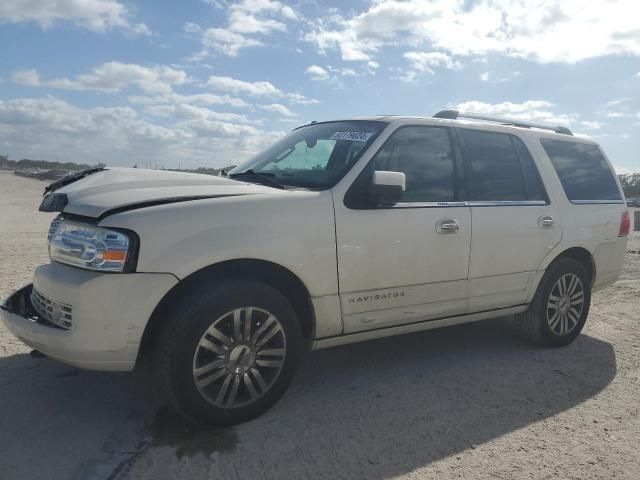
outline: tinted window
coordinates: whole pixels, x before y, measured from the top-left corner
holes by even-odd
[[[569,200],[621,200],[620,193],[613,174],[599,148],[593,145],[557,140],[543,139],[541,141],[544,148],[550,158],[563,186],[565,192]]]
[[[547,198],[538,172],[533,159],[528,149],[518,137],[510,136],[513,142],[520,160],[523,171],[527,196],[527,200],[546,200]]]
[[[455,200],[455,172],[453,151],[447,129],[438,127],[424,127],[413,126],[401,128],[395,132],[376,155],[374,162],[374,170],[398,171],[406,174],[406,190],[403,195],[402,202],[443,202]]]
[[[520,159],[510,135],[497,133],[474,130],[460,129],[464,143],[464,154],[471,167],[474,194],[473,199],[479,201],[517,201],[528,200],[526,184]]]

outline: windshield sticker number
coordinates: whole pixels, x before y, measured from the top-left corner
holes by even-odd
[[[372,137],[373,133],[363,132],[346,131],[344,132],[335,132],[330,138],[330,140],[345,140],[357,142],[361,142],[365,143]]]

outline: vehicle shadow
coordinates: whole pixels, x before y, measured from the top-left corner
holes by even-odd
[[[234,452],[218,454],[207,471],[215,478],[254,478],[257,472],[263,472],[266,478],[350,478],[383,479],[397,476],[557,414],[594,397],[612,381],[616,373],[616,358],[611,344],[582,334],[569,348],[548,349],[532,346],[499,319],[320,351],[312,354],[300,371],[290,391],[276,407],[261,418],[235,428],[239,443]]]
[[[559,413],[595,397],[616,375],[616,359],[612,345],[583,334],[567,348],[545,349],[528,344],[499,320],[490,321],[380,340],[312,353],[304,361],[288,393],[275,407],[260,418],[234,428],[191,431],[171,420],[159,426],[155,443],[136,459],[130,473],[131,478],[244,478],[354,478],[383,479],[401,475]],[[132,393],[132,375],[80,372],[48,360],[36,360],[25,355],[0,358],[0,473],[0,479],[29,478],[115,478],[113,471],[133,457],[144,435],[139,403]]]
[[[130,384],[130,375],[81,371],[46,358],[31,358],[27,353],[0,358],[0,480],[107,479],[120,463],[129,458],[145,434],[138,404]]]

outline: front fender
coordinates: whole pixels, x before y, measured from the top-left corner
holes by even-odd
[[[118,214],[105,218],[99,225],[126,228],[134,231],[141,237],[137,272],[166,272],[182,278],[210,265],[230,260],[249,258],[272,262],[286,268],[300,278],[312,297],[338,294],[333,204],[330,192],[284,191],[268,195],[219,198],[156,206]]]

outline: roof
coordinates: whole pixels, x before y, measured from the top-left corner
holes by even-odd
[[[526,120],[497,117],[473,113],[465,113],[454,110],[443,110],[432,116],[417,116],[388,114],[336,119],[330,121],[377,121],[389,123],[394,122],[423,121],[432,124],[440,123],[449,125],[453,124],[468,125],[482,125],[498,131],[516,131],[541,136],[574,141],[581,143],[597,143],[580,136],[574,136],[570,129],[565,126],[534,122]],[[312,123],[327,123],[323,122],[310,122]]]

